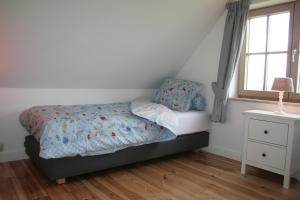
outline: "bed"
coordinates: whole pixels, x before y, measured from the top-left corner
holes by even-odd
[[[51,180],[55,180],[59,183],[65,182],[65,178],[115,167],[178,153],[197,149],[208,146],[209,136],[209,117],[207,113],[203,111],[194,111],[180,112],[172,110],[165,106],[159,103],[154,103],[140,98],[135,101],[128,102],[93,105],[80,105],[64,106],[60,105],[42,106],[35,106],[23,112],[20,116],[20,121],[23,126],[29,133],[25,140],[25,150],[27,154],[36,166]]]
[[[115,103],[117,104],[74,106],[40,106],[34,107],[22,113],[20,120],[22,124],[28,131],[32,135],[26,136],[25,143],[26,153],[37,167],[51,180],[55,180],[59,183],[63,183],[65,178],[119,166],[147,160],[164,156],[197,149],[207,146],[209,138],[208,129],[209,120],[206,112],[196,111],[184,112],[174,112],[177,119],[181,122],[182,126],[179,126],[174,135],[169,131],[147,120],[135,116],[130,112],[129,103]],[[57,154],[53,153],[53,149],[45,151],[45,146],[52,144],[51,139],[55,138],[58,141],[56,134],[60,132],[59,136],[64,135],[68,136],[68,134],[64,129],[72,123],[78,128],[79,125],[71,120],[81,115],[86,120],[93,125],[93,119],[97,119],[97,122],[105,122],[101,124],[113,129],[109,132],[115,132],[119,134],[116,130],[120,131],[120,127],[115,122],[115,130],[110,126],[111,122],[109,122],[110,118],[118,118],[121,125],[123,124],[121,116],[134,118],[134,123],[127,123],[127,125],[135,126],[139,125],[145,129],[145,126],[153,127],[154,130],[159,130],[163,136],[159,136],[150,141],[130,146],[115,149],[109,152],[98,152],[98,154],[86,154],[75,152],[79,155],[65,154]],[[57,153],[64,150],[57,147],[63,145],[66,139],[61,139],[62,144],[54,145]],[[83,134],[88,142],[92,133],[90,130]],[[41,131],[48,132],[48,136],[52,134],[52,137],[42,137]],[[51,120],[57,120],[51,126]],[[81,121],[81,116],[76,120]],[[60,124],[60,128],[54,127]],[[125,127],[126,132],[130,129]],[[138,133],[142,131],[137,128]],[[54,129],[57,132],[50,132]],[[111,135],[111,138],[118,137]],[[70,127],[71,131],[75,127]],[[73,139],[68,137],[68,141]],[[81,122],[86,124],[86,121]]]
[[[160,142],[138,146],[130,147],[113,153],[93,156],[87,156],[83,157],[79,156],[53,159],[44,159],[39,156],[40,147],[38,142],[34,138],[33,136],[26,136],[25,143],[26,153],[38,169],[52,181],[55,181],[59,184],[64,183],[66,178],[111,168],[135,163],[161,157],[194,150],[208,146],[209,134],[206,130],[202,132],[188,134],[180,136],[173,140],[164,142]]]

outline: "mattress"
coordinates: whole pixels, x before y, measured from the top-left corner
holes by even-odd
[[[174,132],[177,136],[189,134],[199,132],[205,131],[209,130],[210,124],[209,114],[207,112],[203,111],[196,111],[180,112],[174,111],[174,113],[179,123],[178,126]]]

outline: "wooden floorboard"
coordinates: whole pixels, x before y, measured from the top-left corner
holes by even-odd
[[[0,163],[0,200],[99,200],[145,200],[149,199],[158,200],[191,200],[195,199],[199,200],[203,199],[207,200],[212,199],[245,200],[258,199],[260,200],[269,199],[300,200],[300,181],[292,180],[291,189],[284,189],[281,185],[283,180],[282,176],[252,167],[248,167],[248,172],[246,176],[240,175],[240,162],[203,152],[196,153],[186,153],[136,164],[70,178],[69,178],[65,184],[58,185],[54,182],[48,181],[35,167],[30,160],[23,160],[4,163]]]

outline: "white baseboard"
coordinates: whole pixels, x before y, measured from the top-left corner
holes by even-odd
[[[234,150],[232,149],[219,147],[219,146],[210,145],[209,147],[201,149],[210,153],[218,155],[235,160],[241,161],[242,155],[242,153]],[[0,155],[0,162],[4,162],[18,160],[24,159],[28,158],[28,157],[25,152],[25,149],[21,149],[17,151],[13,151],[1,152]]]
[[[207,152],[221,156],[235,160],[240,161],[242,160],[242,152],[237,151],[232,149],[220,147],[219,146],[209,145],[210,146],[201,150],[203,150]]]
[[[200,149],[201,150],[214,154],[225,157],[231,159],[239,161],[243,160],[242,159],[242,152],[239,152],[232,149],[219,147],[218,146],[210,145],[210,146],[206,148]],[[300,181],[300,173],[296,173],[298,174],[294,174],[291,176],[299,181]]]
[[[24,149],[21,149],[17,151],[11,151],[1,152],[0,155],[0,163],[3,162],[13,161],[18,160],[25,159],[29,157],[27,156]]]

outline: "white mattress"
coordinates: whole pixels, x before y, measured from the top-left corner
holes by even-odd
[[[175,111],[176,118],[177,118],[179,123],[178,126],[174,132],[177,136],[179,135],[183,135],[193,133],[204,131],[206,131],[208,130],[210,126],[210,122],[209,115],[207,112],[203,111],[197,111],[179,112]]]

